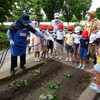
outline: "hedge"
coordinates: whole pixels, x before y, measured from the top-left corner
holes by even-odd
[[[7,37],[7,34],[6,34],[2,32],[0,32],[0,50],[2,50],[8,47],[9,45],[9,41]]]

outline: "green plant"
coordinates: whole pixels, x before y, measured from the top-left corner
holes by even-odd
[[[45,62],[44,61],[43,66],[47,66],[47,62]]]
[[[40,74],[41,70],[41,68],[40,68],[36,70],[30,70],[29,73],[33,74],[34,76],[38,76],[36,75]]]
[[[0,50],[2,50],[8,47],[9,45],[9,41],[7,37],[7,34],[0,32]]]
[[[62,75],[68,78],[71,78],[72,76],[72,74],[63,73],[65,74]]]
[[[50,89],[59,90],[62,86],[61,82],[58,81],[54,84],[48,84],[48,86]]]
[[[27,85],[27,81],[23,79],[21,80],[17,80],[7,84],[6,86],[9,87],[11,87],[15,85],[15,86],[19,87],[23,85],[26,86]]]
[[[45,93],[40,93],[39,96],[39,100],[58,100],[57,96],[54,95],[50,93],[47,93],[43,92]]]

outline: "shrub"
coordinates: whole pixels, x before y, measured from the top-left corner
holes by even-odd
[[[7,34],[0,32],[0,50],[7,48],[9,45],[9,41],[7,37]]]
[[[6,33],[9,27],[8,25],[0,25],[0,32],[2,32]]]

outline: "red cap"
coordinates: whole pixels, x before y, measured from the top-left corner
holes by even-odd
[[[69,27],[68,25],[68,31],[72,31],[74,28],[74,27],[70,25]]]
[[[59,30],[63,29],[63,24],[58,24],[58,29],[61,29]]]
[[[88,36],[88,31],[86,30],[85,29],[82,33],[82,37],[87,38]]]
[[[42,25],[41,24],[40,29],[45,29],[46,30],[47,29],[47,25]]]
[[[48,29],[49,30],[54,30],[54,27],[53,26],[49,26]]]

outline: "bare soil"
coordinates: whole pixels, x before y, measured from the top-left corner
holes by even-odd
[[[91,80],[90,80],[92,76],[91,74],[79,69],[74,68],[70,66],[65,65],[57,61],[52,60],[48,60],[47,63],[47,65],[43,63],[41,64],[39,64],[25,71],[19,73],[13,76],[7,77],[3,79],[0,80],[0,100],[39,100],[39,94],[40,92],[45,93],[51,93],[56,96],[57,96],[58,100],[77,100],[77,99],[87,87],[90,84]],[[22,80],[22,79],[27,81],[27,85],[24,85],[20,84],[21,86],[17,87],[19,86],[14,85],[10,87],[7,87],[7,84],[17,80]],[[57,82],[61,82],[61,88],[58,90],[50,89],[48,86],[48,84],[53,84]],[[41,68],[40,72],[41,73],[35,76],[33,74],[29,73],[29,71],[35,69],[39,69],[37,68]],[[68,74],[72,74],[72,77],[68,78],[63,75],[64,73]]]

